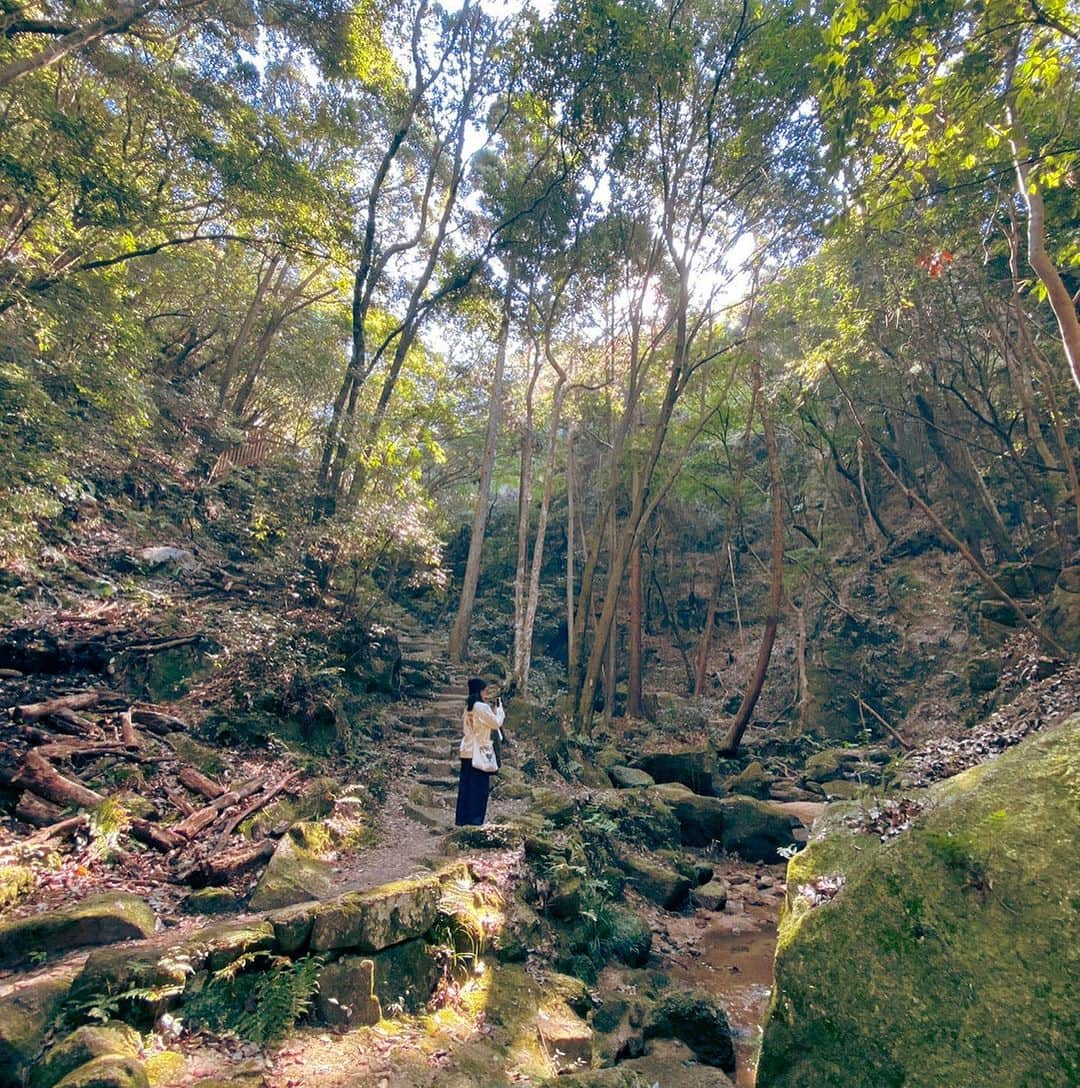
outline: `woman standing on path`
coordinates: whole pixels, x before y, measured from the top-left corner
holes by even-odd
[[[486,756],[493,751],[492,734],[499,731],[506,715],[499,698],[494,709],[483,700],[486,682],[478,677],[468,680],[467,706],[463,716],[463,736],[460,748],[461,768],[455,822],[457,826],[481,826],[485,820],[491,776],[497,768],[492,766],[490,771],[479,769],[477,764],[486,764]],[[490,754],[490,763],[494,764],[494,755]]]

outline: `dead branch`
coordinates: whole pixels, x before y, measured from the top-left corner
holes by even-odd
[[[49,716],[49,725],[56,731],[70,735],[83,736],[100,736],[100,730],[92,721],[76,713],[70,707],[61,707]]]
[[[142,745],[134,727],[132,714],[129,709],[120,714],[119,722],[122,742],[125,747],[137,749]]]
[[[63,837],[76,830],[89,826],[89,818],[84,814],[79,814],[44,827],[23,840],[22,846],[29,847],[40,845],[53,839]]]
[[[15,816],[24,822],[39,827],[47,827],[58,822],[62,818],[63,812],[62,808],[38,796],[30,791],[24,791],[20,796],[15,809]]]
[[[72,805],[83,808],[93,808],[103,803],[104,797],[79,783],[65,777],[53,768],[39,750],[32,750],[26,753],[22,766],[14,777],[14,783],[64,807]]]
[[[225,791],[223,787],[198,771],[194,767],[185,766],[178,772],[177,777],[181,784],[208,799],[213,800],[222,796]]]
[[[127,646],[124,652],[131,653],[155,653],[191,644],[202,638],[201,632],[188,636],[167,639],[156,642]]]
[[[221,812],[235,805],[263,788],[266,779],[257,778],[223,794],[209,805],[198,810],[171,829],[189,840],[193,838],[201,831],[215,822]]]
[[[131,837],[164,853],[168,853],[185,845],[185,839],[168,829],[162,828],[148,821],[140,819],[135,819],[130,822],[129,831]]]
[[[84,709],[94,706],[98,702],[99,692],[87,692],[78,694],[63,696],[43,702],[21,706],[17,708],[17,714],[22,721],[34,721],[54,714],[63,709],[73,710]]]
[[[277,844],[272,840],[268,839],[254,844],[244,844],[229,851],[219,851],[213,856],[178,874],[178,880],[197,888],[227,884],[235,877],[268,860],[273,854]]]
[[[874,719],[879,722],[894,739],[906,750],[912,750],[915,746],[903,737],[882,715],[860,697],[856,694],[855,698],[860,707],[869,712]]]
[[[242,822],[265,806],[286,789],[302,773],[298,770],[289,774],[275,786],[267,791],[233,817],[227,823],[218,840],[218,849],[223,848],[233,832]]]
[[[171,732],[184,732],[188,730],[188,724],[180,719],[171,715],[151,709],[132,708],[131,713],[133,721],[137,724],[143,726],[158,735],[163,736]]]

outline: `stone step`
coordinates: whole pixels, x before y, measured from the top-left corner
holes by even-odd
[[[460,760],[455,763],[445,759],[436,760],[421,760],[415,763],[413,769],[416,774],[437,777],[445,775],[456,776],[459,772]]]
[[[457,742],[448,738],[431,741],[414,741],[401,745],[402,751],[421,759],[426,758],[430,759],[443,758],[453,754],[454,750],[457,746]]]
[[[433,808],[416,804],[408,801],[404,807],[404,812],[409,818],[425,827],[441,831],[450,829],[453,824],[453,814],[446,810]]]
[[[458,786],[458,778],[451,776],[428,775],[422,774],[417,776],[416,780],[419,784],[431,787],[433,789],[448,790],[456,790]]]

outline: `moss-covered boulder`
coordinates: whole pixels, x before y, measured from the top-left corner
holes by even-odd
[[[710,748],[684,748],[669,752],[661,752],[644,755],[633,761],[633,768],[646,772],[657,783],[680,783],[697,793],[712,794],[713,775],[716,769],[716,755]]]
[[[57,1083],[56,1088],[150,1088],[144,1065],[134,1057],[114,1055],[109,1055],[97,1058],[71,1072]]]
[[[631,788],[656,785],[655,779],[645,771],[618,764],[606,768],[607,774],[613,786],[617,788]]]
[[[21,1088],[25,1071],[37,1058],[53,1022],[65,1003],[74,975],[74,971],[65,971],[18,985],[0,999],[0,1088]]]
[[[251,895],[249,903],[252,910],[263,911],[284,907],[329,896],[332,886],[332,869],[329,863],[321,859],[308,845],[311,838],[306,824],[297,824],[279,840],[274,853]]]
[[[399,944],[369,956],[374,968],[373,981],[374,993],[386,1014],[391,1015],[399,1011],[415,1014],[423,1009],[432,994],[439,972],[437,958],[438,950],[427,945],[424,940],[418,939]]]
[[[723,780],[723,788],[726,794],[738,794],[763,799],[768,797],[773,778],[765,769],[761,761],[753,761],[739,773],[728,777]]]
[[[137,1032],[123,1022],[111,1022],[98,1025],[85,1025],[55,1044],[41,1061],[32,1070],[29,1082],[30,1088],[52,1088],[71,1072],[97,1058],[111,1056],[135,1058],[139,1055],[141,1040]]]
[[[38,957],[81,947],[94,946],[147,937],[154,932],[154,913],[143,900],[127,893],[117,892],[92,897],[71,908],[11,921],[0,925],[0,966],[14,966]]]
[[[374,952],[425,934],[437,920],[440,891],[440,879],[437,873],[425,873],[360,893],[349,893],[321,904],[315,911],[310,946],[315,952],[342,949],[353,949],[363,952]]]
[[[876,833],[854,833],[834,814],[789,865],[787,903],[781,924],[776,965],[776,987],[765,1030],[757,1083],[763,1088],[882,1088],[893,1085],[917,1088],[988,1083],[1063,1088],[1080,1082],[1080,949],[1073,937],[1080,922],[1080,877],[1075,863],[1080,827],[1080,715],[997,758],[932,788],[926,808],[910,830],[882,844]]]
[[[203,915],[211,915],[228,913],[237,909],[239,905],[239,900],[236,892],[226,887],[208,887],[191,892],[182,902],[181,908],[186,914]]]
[[[736,1066],[732,1034],[725,1012],[715,997],[703,991],[691,990],[675,990],[664,993],[649,1012],[644,1027],[645,1039],[661,1037],[678,1039],[691,1049],[700,1062],[732,1072]]]
[[[451,854],[467,850],[486,849],[512,849],[521,845],[525,835],[523,827],[515,823],[487,824],[480,826],[458,827],[445,838],[442,849],[446,853]]]
[[[641,895],[667,909],[676,909],[686,902],[692,882],[681,873],[651,858],[623,851],[619,856],[619,863],[627,875],[629,884]]]
[[[774,862],[779,859],[778,850],[794,843],[791,819],[784,811],[762,801],[740,796],[722,798],[702,797],[674,786],[658,786],[653,789],[671,808],[679,824],[682,843],[692,846],[708,846],[716,842],[727,852],[736,854],[745,860]]]
[[[549,788],[540,788],[533,791],[531,810],[557,827],[565,827],[572,822],[576,811],[576,802],[574,798]]]
[[[616,825],[618,840],[648,849],[658,849],[676,846],[680,843],[680,827],[675,815],[656,787],[624,789],[606,789],[593,792],[585,812],[586,819],[593,813],[605,817]]]
[[[273,925],[269,920],[256,918],[244,921],[226,922],[209,927],[186,939],[181,947],[190,955],[192,963],[200,966],[205,965],[210,971],[217,971],[245,956],[256,952],[269,951],[275,949],[275,933]]]
[[[317,1008],[321,1019],[330,1026],[351,1027],[377,1023],[381,1017],[380,1003],[374,995],[374,965],[371,959],[348,956],[322,967],[317,996]]]

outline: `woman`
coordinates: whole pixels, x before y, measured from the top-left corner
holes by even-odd
[[[478,678],[468,680],[467,706],[463,716],[463,736],[460,748],[461,768],[455,822],[457,826],[479,826],[484,824],[492,774],[474,767],[474,757],[483,748],[490,752],[492,745],[492,733],[499,733],[505,717],[501,699],[497,699],[494,709],[484,701],[485,681]]]

